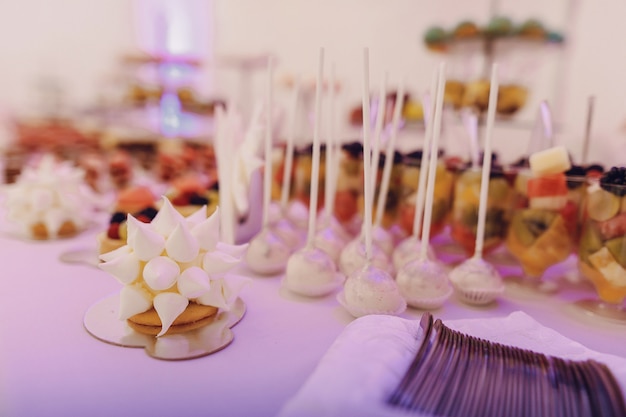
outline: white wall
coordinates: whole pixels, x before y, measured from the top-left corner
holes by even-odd
[[[473,19],[480,23],[488,20],[492,0],[386,0],[206,0],[213,1],[216,54],[253,54],[268,52],[278,55],[278,76],[295,72],[312,78],[319,46],[326,46],[328,60],[336,62],[337,73],[345,85],[343,99],[345,103],[357,103],[360,97],[361,49],[369,45],[371,52],[372,81],[377,82],[384,70],[389,70],[393,81],[407,74],[411,91],[417,92],[427,88],[432,71],[440,57],[425,50],[421,41],[425,29],[432,24],[452,25],[463,18]],[[114,70],[119,54],[131,50],[136,45],[132,23],[132,2],[128,0],[109,0],[102,2],[74,0],[24,0],[0,2],[0,106],[21,112],[32,110],[36,81],[45,76],[58,77],[67,89],[69,103],[79,105],[93,102]],[[626,14],[626,3],[620,0],[575,0],[529,1],[499,0],[500,10],[517,20],[538,15],[549,26],[562,30],[568,27],[572,29],[565,62],[569,64],[556,79],[562,81],[563,101],[553,101],[554,111],[564,122],[561,138],[577,156],[584,127],[586,99],[591,93],[597,96],[594,126],[595,138],[604,140],[621,138],[618,131],[624,121],[626,88],[622,78],[626,71],[626,58],[621,52],[621,44],[626,35],[623,19]],[[534,104],[544,97],[554,100],[555,71],[560,61],[553,54],[538,68],[541,76],[525,118],[533,118]],[[238,96],[237,78],[232,72],[216,71],[215,84],[201,86],[203,91],[211,90],[234,97]],[[253,82],[254,90],[260,94],[263,75],[261,71]],[[568,21],[568,5],[573,5],[574,13]]]

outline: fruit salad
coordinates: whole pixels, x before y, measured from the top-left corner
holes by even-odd
[[[568,153],[564,147],[555,147],[530,155],[530,172],[520,172],[515,181],[515,188],[519,194],[506,238],[506,245],[511,254],[518,259],[526,275],[533,277],[541,277],[547,268],[565,260],[574,251],[578,227],[578,203],[568,188],[568,181],[580,180],[580,177],[568,178],[565,174],[571,167]]]
[[[393,156],[393,160],[387,193],[381,225],[385,228],[389,228],[396,223],[402,189],[403,155],[395,151]],[[377,203],[381,187],[384,168],[386,158],[386,154],[380,154],[378,168],[376,177],[376,181],[374,185],[373,206],[373,218],[376,218]],[[363,215],[364,207],[363,194],[358,199],[358,209],[361,215]]]
[[[311,186],[312,162],[312,157],[313,147],[311,145],[303,149],[296,151],[294,157],[295,173],[294,182],[295,198],[300,201],[308,207],[310,198]],[[325,159],[325,145],[322,143],[320,150],[319,172],[318,181],[318,191],[317,210],[321,209],[324,205],[325,175],[326,168]]]
[[[418,188],[422,155],[422,151],[417,151],[407,154],[404,159],[402,174],[402,191],[400,203],[398,211],[398,223],[405,232],[409,234],[413,233],[413,225],[415,214],[416,193]],[[434,236],[440,233],[446,225],[452,202],[452,194],[454,183],[454,174],[448,170],[442,160],[437,166],[435,180],[435,186],[433,200],[431,229],[430,234]]]
[[[454,200],[452,209],[451,230],[451,237],[470,255],[474,253],[475,249],[481,182],[481,170],[470,168],[461,173],[456,181],[454,192]],[[486,253],[494,249],[503,242],[506,236],[508,225],[510,221],[513,193],[513,189],[505,177],[501,169],[494,167],[491,173],[488,185],[487,211],[486,216],[483,251]]]
[[[334,214],[338,221],[344,225],[350,223],[358,213],[358,202],[363,190],[363,167],[362,160],[363,146],[359,141],[342,145],[342,151],[340,155],[339,168],[335,198]]]
[[[584,207],[584,220],[581,238],[579,245],[579,265],[581,272],[593,282],[600,298],[604,301],[610,303],[621,303],[626,296],[626,167],[614,167],[603,175],[599,180],[588,187]]]

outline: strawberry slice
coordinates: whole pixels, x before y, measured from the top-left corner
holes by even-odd
[[[111,223],[108,228],[107,232],[107,236],[111,239],[120,239],[119,232],[120,223]]]
[[[566,195],[568,191],[567,187],[566,176],[562,173],[549,175],[529,179],[527,184],[528,190],[528,198]]]

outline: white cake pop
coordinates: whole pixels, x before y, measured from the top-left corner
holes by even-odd
[[[421,309],[433,309],[441,307],[454,291],[450,284],[447,276],[447,272],[439,262],[426,259],[417,259],[405,265],[397,274],[396,279],[400,292],[410,306]]]
[[[366,254],[366,245],[363,237],[359,236],[348,243],[341,252],[339,260],[339,268],[346,276],[351,274],[365,265],[367,259]],[[372,245],[371,264],[389,273],[393,273],[392,265],[388,256],[378,245]]]
[[[291,248],[270,229],[263,229],[260,233],[253,238],[250,242],[246,252],[245,260],[248,266],[253,272],[264,275],[270,275],[277,274],[283,271],[291,253]]]
[[[325,295],[333,291],[343,283],[344,275],[338,272],[334,260],[325,252],[314,245],[317,215],[316,211],[318,196],[318,186],[320,155],[320,123],[321,93],[323,69],[324,49],[322,48],[319,56],[315,103],[315,119],[313,139],[313,147],[309,214],[308,223],[307,242],[305,247],[292,255],[288,260],[284,283],[289,290],[298,294],[312,297]]]
[[[408,263],[420,257],[422,240],[414,236],[410,236],[402,241],[396,246],[392,256],[392,260],[395,270],[399,271],[403,267]],[[434,260],[436,259],[436,255],[431,245],[428,245],[427,254],[428,259]]]
[[[307,246],[290,256],[287,264],[284,284],[291,291],[298,294],[313,297],[322,296],[330,293],[340,286],[345,281],[345,276],[337,270],[334,260],[325,252],[319,248]]]
[[[445,80],[445,64],[441,64],[433,80],[433,86],[432,90],[436,90],[436,98],[433,122],[427,126],[427,137],[432,132],[433,136],[429,154],[429,168],[424,218],[422,225],[422,235],[419,258],[410,262],[400,269],[396,277],[397,283],[401,293],[405,298],[410,306],[423,309],[432,309],[441,307],[453,292],[447,276],[447,272],[439,262],[429,259],[427,255],[428,249],[427,242],[429,242],[432,213],[432,208],[438,149],[438,144],[441,126],[441,121]],[[433,126],[431,131],[428,126]]]
[[[361,251],[366,262],[349,274],[342,292],[338,294],[337,298],[340,304],[351,314],[356,317],[371,314],[401,314],[406,308],[406,302],[400,294],[396,283],[388,272],[374,265],[374,245],[372,245],[372,202],[371,195],[373,191],[370,158],[370,146],[369,127],[366,121],[369,117],[369,52],[367,47],[364,51],[364,78],[362,99],[363,109],[364,165],[365,173],[364,195],[365,193],[363,240],[357,239],[354,244],[354,252],[343,251],[341,255],[352,253],[359,255]],[[384,254],[379,248],[379,253]]]
[[[388,314],[395,315],[403,313],[407,306],[406,302],[400,293],[397,285],[392,276],[385,271],[368,263],[367,265],[349,275],[344,285],[343,291],[338,294],[337,298],[340,304],[351,314],[356,317],[372,314]]]
[[[467,303],[481,305],[493,302],[504,290],[502,279],[496,269],[482,258],[489,182],[489,178],[491,169],[492,141],[498,90],[497,64],[493,64],[489,102],[483,164],[481,175],[481,182],[475,250],[474,256],[454,268],[449,277],[461,299]]]
[[[326,225],[318,229],[314,239],[314,245],[325,252],[330,255],[334,262],[338,263],[342,251],[351,239],[350,235],[345,230],[341,224],[333,216],[328,219],[323,219],[322,223],[326,223]]]
[[[482,305],[491,303],[504,292],[505,287],[502,279],[495,267],[480,257],[472,257],[459,265],[451,271],[449,277],[459,297],[465,302],[469,304]]]

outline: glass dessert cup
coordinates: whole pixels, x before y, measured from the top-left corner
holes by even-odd
[[[521,282],[530,286],[539,286],[543,275],[547,269],[563,262],[574,252],[577,245],[580,227],[580,193],[577,187],[573,192],[568,184],[584,183],[584,177],[570,177],[560,174],[534,178],[527,172],[519,172],[515,180],[515,191],[513,211],[505,242],[509,253],[514,256],[521,265],[525,279]]]
[[[402,230],[409,235],[413,233],[413,224],[415,216],[416,193],[418,188],[420,171],[421,151],[417,151],[405,156],[401,182],[402,188],[398,210],[397,221]],[[441,159],[437,166],[433,199],[432,218],[430,233],[431,238],[441,233],[447,224],[452,202],[452,194],[455,177],[453,173],[448,170]]]
[[[473,255],[475,251],[481,181],[481,168],[468,168],[458,176],[455,184],[451,220],[451,236],[456,243],[461,246],[468,255]],[[504,241],[511,218],[511,210],[513,202],[513,189],[501,170],[493,169],[490,176],[484,239],[483,253],[487,254],[495,249]]]
[[[348,230],[354,233],[359,231],[361,226],[360,217],[358,213],[358,202],[361,196],[363,189],[363,179],[362,144],[358,141],[342,145],[340,157],[335,196],[335,203],[333,209],[333,213],[336,219]]]
[[[309,201],[310,197],[311,185],[312,159],[312,145],[306,148],[295,152],[294,159],[294,178],[293,185],[295,198],[301,202],[307,207],[310,206]],[[320,152],[320,159],[318,185],[318,192],[317,211],[321,210],[324,206],[325,174],[326,170],[325,161],[325,148],[322,144]]]
[[[578,249],[578,263],[579,271],[594,285],[598,298],[577,301],[576,305],[592,315],[626,323],[626,308],[623,302],[626,295],[626,186],[620,185],[600,186],[597,181],[590,184],[587,193],[584,204],[582,231]]]

